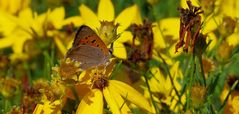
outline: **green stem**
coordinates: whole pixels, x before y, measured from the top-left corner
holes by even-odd
[[[150,98],[154,107],[154,108],[156,112],[156,114],[160,113],[158,111],[158,109],[155,102],[153,98],[152,91],[151,91],[149,83],[147,78],[145,74],[143,75],[146,83],[146,85],[148,89],[149,95],[150,93]]]
[[[206,80],[203,66],[202,60],[202,56],[201,55],[199,56],[198,57],[200,64],[201,74],[203,78],[203,83],[206,88]]]
[[[220,106],[219,110],[220,109],[221,111],[226,104],[230,95],[232,94],[230,93],[234,90],[238,83],[238,79],[237,81],[235,81],[230,89],[230,90],[227,95],[224,101],[223,100],[223,104]]]

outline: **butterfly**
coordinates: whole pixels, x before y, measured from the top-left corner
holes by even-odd
[[[110,52],[106,45],[96,33],[89,27],[85,25],[82,25],[78,30],[75,36],[72,46],[68,51],[66,55],[66,58],[69,58],[74,61],[80,62],[80,68],[84,70],[102,65],[106,65],[108,63],[110,55]]]

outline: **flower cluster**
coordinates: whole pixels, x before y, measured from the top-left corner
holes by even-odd
[[[239,73],[238,69],[239,65],[238,53],[239,47],[239,26],[238,22],[239,2],[235,0],[182,0],[175,2],[168,0],[125,1],[105,0],[89,0],[85,1],[73,0],[46,1],[32,0],[0,0],[0,109],[0,113],[10,113],[59,114],[64,113],[87,114],[139,114],[144,113],[149,114],[172,113],[239,113],[238,107],[239,101]]]

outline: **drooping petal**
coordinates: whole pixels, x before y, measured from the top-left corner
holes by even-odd
[[[127,99],[123,99],[120,95],[120,94],[116,92],[114,86],[113,88],[109,82],[109,86],[108,87],[110,92],[113,97],[114,99],[115,97],[115,100],[120,108],[121,113],[123,114],[127,114],[131,112],[131,111],[127,105],[125,100]]]
[[[110,111],[114,114],[120,114],[119,108],[120,110],[120,108],[117,103],[114,97],[110,92],[108,87],[105,87],[103,90],[104,97],[106,101],[110,108]]]
[[[67,51],[66,47],[64,46],[62,42],[59,38],[60,37],[56,37],[55,39],[54,37],[54,40],[56,44],[56,45],[62,54],[63,55],[65,55]]]
[[[121,96],[125,98],[139,107],[144,109],[150,112],[152,112],[152,108],[151,108],[149,103],[147,99],[137,91],[135,89],[128,85],[122,82],[115,80],[110,80],[109,83],[113,86],[111,87],[116,88],[113,90],[116,90]]]
[[[100,27],[100,23],[97,17],[93,11],[86,6],[85,5],[81,5],[79,8],[81,16],[83,19],[86,25],[90,26],[92,29],[99,28]]]
[[[114,7],[111,1],[112,0],[100,0],[98,8],[98,19],[101,21],[105,20],[108,21],[113,21],[114,17]]]
[[[81,101],[77,109],[76,114],[103,114],[103,96],[101,91],[97,89],[93,89],[93,90],[86,94]]]
[[[133,5],[133,6],[127,8],[122,11],[118,16],[115,21],[115,22],[120,24],[120,25],[117,30],[117,33],[120,33],[130,26],[131,23],[132,25],[132,22],[134,19],[136,15],[137,7],[137,5]]]

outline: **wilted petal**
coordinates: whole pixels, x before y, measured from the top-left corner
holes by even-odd
[[[114,17],[114,7],[111,1],[112,0],[100,0],[98,8],[98,17],[100,21],[106,20],[107,21],[113,21]]]
[[[81,5],[79,8],[81,16],[83,19],[86,25],[90,26],[92,29],[99,28],[100,27],[100,23],[97,17],[93,11],[86,6],[85,5]]]
[[[105,87],[103,90],[104,97],[106,101],[109,106],[112,113],[115,114],[120,114],[119,108],[120,110],[120,108],[117,103],[114,97],[110,92],[108,87]]]
[[[100,90],[96,89],[93,89],[93,90],[86,94],[81,101],[77,109],[76,114],[103,114],[103,96]]]
[[[149,103],[146,98],[133,88],[130,86],[122,82],[114,80],[110,80],[110,82],[109,83],[113,86],[111,87],[116,88],[113,90],[116,90],[120,95],[133,103],[141,108],[142,108],[150,112],[152,112],[152,108],[151,108]]]
[[[134,23],[132,22],[135,18],[137,10],[137,5],[133,5],[133,6],[127,8],[122,11],[118,16],[115,21],[115,22],[120,24],[120,25],[117,30],[117,33],[120,33],[130,26],[130,24]]]

